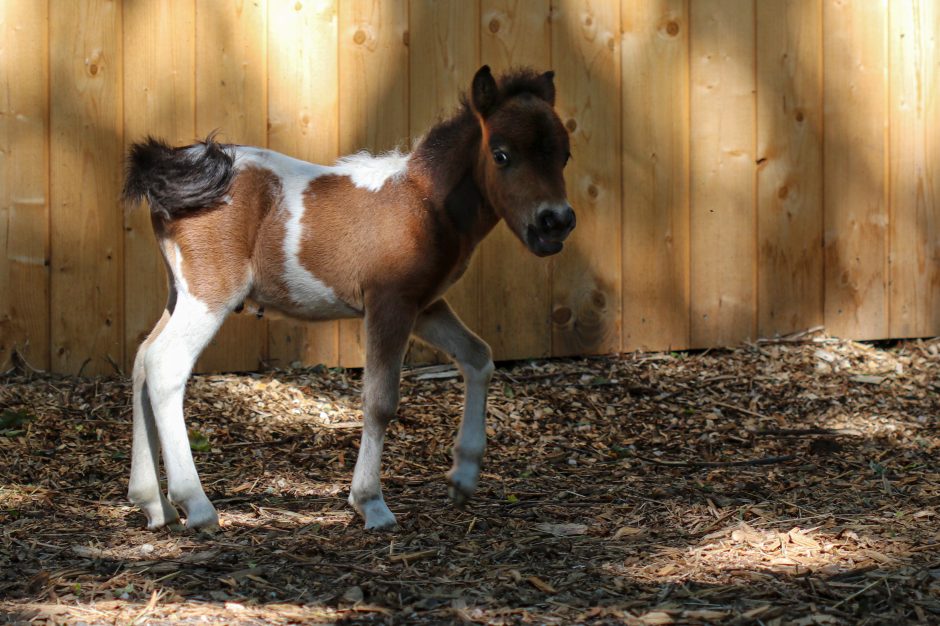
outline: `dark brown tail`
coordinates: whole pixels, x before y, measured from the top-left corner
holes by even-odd
[[[217,143],[211,134],[205,141],[191,146],[175,148],[160,140],[149,136],[145,141],[133,144],[128,151],[123,197],[126,201],[135,203],[144,198],[148,200],[152,213],[171,219],[181,216],[192,210],[211,206],[219,203],[227,193],[235,176],[233,147]]]

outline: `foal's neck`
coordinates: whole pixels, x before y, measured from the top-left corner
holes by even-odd
[[[446,215],[458,232],[469,240],[468,244],[472,247],[479,243],[498,222],[499,218],[486,198],[481,185],[482,178],[478,176],[480,144],[482,137],[480,125],[475,115],[465,106],[453,117],[440,123],[431,129],[414,151],[413,160],[419,171],[419,177],[431,204]]]

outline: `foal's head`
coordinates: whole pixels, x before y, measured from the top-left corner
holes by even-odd
[[[486,198],[520,240],[534,253],[540,256],[555,254],[563,248],[563,242],[575,226],[575,213],[567,201],[563,170],[570,156],[568,134],[554,110],[555,90],[552,71],[541,74],[524,70],[502,77],[497,84],[488,66],[483,66],[474,76],[469,103],[481,125],[482,135],[478,165]]]

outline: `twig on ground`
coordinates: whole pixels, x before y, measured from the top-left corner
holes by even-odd
[[[706,467],[754,466],[776,464],[790,461],[796,459],[797,455],[787,455],[745,460],[731,461],[666,461],[637,455],[636,458],[659,465],[667,466]]]
[[[824,436],[862,436],[861,432],[855,429],[814,428],[807,429],[770,429],[764,430],[748,431],[750,434],[758,436],[770,436],[793,437],[819,435]]]

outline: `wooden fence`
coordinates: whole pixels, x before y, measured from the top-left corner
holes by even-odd
[[[165,303],[163,271],[144,210],[125,215],[118,201],[125,147],[148,133],[186,144],[218,127],[231,142],[262,145],[320,163],[361,148],[377,151],[405,145],[453,106],[480,63],[500,70],[519,63],[556,70],[559,114],[571,132],[573,159],[567,171],[570,199],[580,218],[571,244],[561,256],[541,260],[527,253],[501,224],[449,297],[468,324],[490,342],[499,359],[727,345],[822,324],[833,334],[860,339],[934,335],[940,332],[940,88],[940,6],[932,0],[230,0],[0,0],[0,365],[17,349],[34,367],[88,374],[126,367]],[[361,324],[353,322],[306,324],[234,316],[201,360],[201,369],[249,370],[265,363],[362,364]]]

